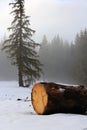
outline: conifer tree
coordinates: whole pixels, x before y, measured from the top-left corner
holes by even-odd
[[[75,41],[76,46],[75,44],[76,56],[77,60],[76,67],[76,75],[77,79],[81,85],[82,84],[87,85],[87,59],[86,61],[87,57],[87,29],[83,30],[85,31],[80,30],[82,31],[78,34],[77,35]]]
[[[12,65],[16,65],[18,70],[18,76],[19,86],[22,86],[29,85],[37,79],[40,78],[41,72],[42,72],[41,67],[42,66],[38,58],[38,53],[37,55],[36,47],[40,44],[35,43],[34,39],[33,41],[32,39],[32,35],[36,32],[30,28],[29,27],[30,23],[28,19],[29,17],[25,15],[24,2],[24,0],[14,0],[14,2],[9,4],[10,5],[12,5],[12,10],[11,14],[13,14],[13,20],[10,27],[8,29],[11,33],[9,35],[8,40],[7,38],[3,44],[3,45],[2,49],[6,51],[8,54],[8,56],[11,60]]]

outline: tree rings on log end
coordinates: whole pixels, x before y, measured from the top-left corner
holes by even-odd
[[[38,83],[36,84],[35,84],[32,90],[32,104],[34,108],[34,109],[38,115],[39,113],[40,115],[44,113],[46,107],[48,102],[48,96],[44,87],[43,84]]]

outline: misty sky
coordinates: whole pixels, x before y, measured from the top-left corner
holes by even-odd
[[[61,36],[59,37],[63,37],[63,39],[71,41],[74,40],[76,34],[82,29],[86,28],[87,26],[87,14],[86,16],[87,10],[87,0],[25,0],[26,15],[31,16],[30,18],[30,22],[31,26],[30,27],[35,30],[36,30],[36,33],[34,37],[33,37],[36,41],[40,42],[41,41],[44,34],[46,34],[48,38],[48,40],[52,40],[53,37],[58,34]],[[13,0],[0,0],[0,38],[2,38],[3,34],[4,36],[7,28],[8,27],[9,27],[12,20],[12,16],[8,14],[11,12],[11,7],[8,5],[9,3],[15,1]]]

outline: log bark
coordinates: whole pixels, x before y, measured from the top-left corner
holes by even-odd
[[[31,95],[32,104],[34,109],[36,113],[42,115],[46,114],[63,113],[71,113],[82,114],[86,114],[87,112],[87,89],[83,86],[82,85],[74,86],[60,85],[62,84],[50,83],[42,82],[40,83],[36,83],[33,87]]]

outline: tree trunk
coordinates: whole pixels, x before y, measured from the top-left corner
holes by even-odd
[[[87,89],[83,86],[77,85],[79,86],[70,86],[58,84],[52,83],[47,83],[41,82],[43,83],[39,83],[35,84],[32,90],[31,99],[32,97],[32,104],[37,114],[45,114],[62,113],[73,113],[82,114],[86,114],[87,110]]]
[[[23,78],[22,73],[20,67],[19,70],[17,71],[19,71],[18,75],[19,81],[19,87],[23,87],[24,86],[23,82]]]

